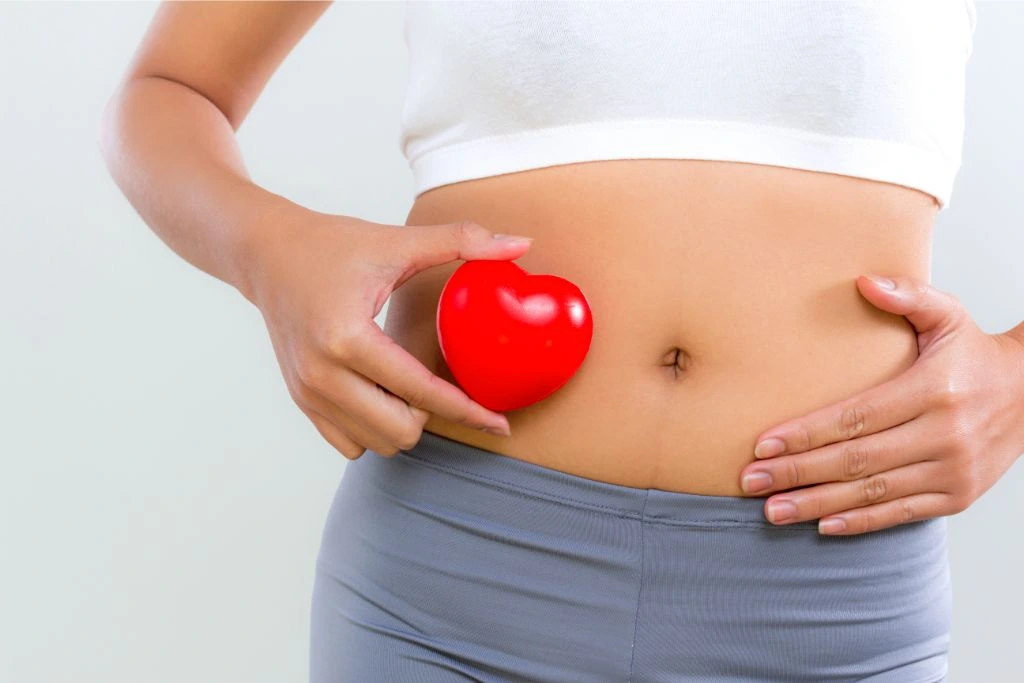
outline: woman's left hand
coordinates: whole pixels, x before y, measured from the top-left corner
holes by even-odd
[[[756,459],[741,471],[744,492],[760,494],[785,491],[766,499],[765,517],[776,524],[818,519],[820,533],[860,534],[912,521],[962,512],[989,489],[1012,465],[1024,449],[1024,333],[986,334],[974,323],[957,298],[913,277],[894,277],[896,288],[889,292],[868,277],[856,281],[862,295],[877,308],[906,317],[917,332],[919,356],[912,366],[895,378],[845,400],[765,430],[757,438]],[[745,483],[758,481],[758,472],[770,475],[769,485],[750,489]],[[782,451],[763,442],[772,437],[781,440]]]

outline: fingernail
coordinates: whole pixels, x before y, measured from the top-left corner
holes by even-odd
[[[868,278],[873,282],[879,286],[885,289],[890,290],[894,290],[896,286],[894,282],[890,279],[878,276],[870,276],[869,274]]]
[[[774,523],[782,523],[796,517],[797,511],[796,505],[793,502],[786,500],[768,502],[767,509],[767,515],[770,521]]]
[[[766,489],[770,487],[772,483],[772,478],[769,472],[758,471],[744,475],[741,480],[741,486],[746,493],[752,493]]]
[[[828,519],[823,519],[819,521],[818,529],[820,533],[834,533],[844,531],[846,528],[846,523],[844,519],[840,518],[830,518]]]
[[[781,454],[785,449],[785,442],[780,439],[772,437],[759,442],[754,449],[754,454],[756,458],[766,458]]]
[[[494,239],[516,244],[526,243],[527,244],[531,242],[533,238],[529,237],[515,235],[495,233],[492,238]]]
[[[492,426],[483,427],[483,431],[494,435],[503,436],[510,436],[510,428],[506,425],[492,425]]]

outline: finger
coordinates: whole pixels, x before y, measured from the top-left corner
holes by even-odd
[[[508,260],[517,258],[529,249],[532,238],[520,235],[498,235],[485,227],[471,221],[460,221],[447,224],[405,227],[399,255],[406,268],[402,281],[416,272],[431,266],[441,265],[459,259],[465,260],[492,259]],[[401,284],[396,282],[395,289]]]
[[[466,424],[479,429],[493,428],[507,435],[509,430],[507,419],[503,415],[491,411],[471,399],[460,389],[432,373],[415,357],[382,331],[376,324],[370,322],[362,333],[353,335],[343,362],[349,367],[369,379],[386,387],[409,404],[453,422]]]
[[[387,395],[392,397],[408,410],[416,422],[422,426],[428,421],[430,414],[421,408],[411,405],[399,396],[382,385],[375,383],[376,387]]]
[[[411,449],[419,441],[423,427],[429,415],[421,409],[410,406],[399,397],[385,390],[369,379],[347,368],[338,368],[337,372],[329,372],[313,390],[333,405],[331,412],[338,411],[350,421],[356,423],[361,432],[372,435],[374,450],[383,455],[392,455],[399,449]]]
[[[756,458],[770,458],[786,453],[805,452],[825,445],[874,433],[899,425],[923,414],[929,407],[929,389],[913,366],[898,376],[853,396],[800,417],[775,426],[759,435],[754,452]]]
[[[964,322],[968,317],[959,299],[951,293],[943,291],[920,279],[908,276],[887,276],[896,286],[892,290],[879,286],[873,278],[878,276],[867,275],[856,281],[858,288],[868,301],[881,310],[905,317],[918,334],[923,335]]]
[[[924,426],[924,421],[917,418],[875,434],[823,446],[814,450],[754,461],[741,470],[741,486],[745,493],[761,494],[826,482],[855,480],[873,474],[916,462],[933,459],[932,455],[941,449],[942,441],[934,430]]]
[[[362,456],[366,449],[349,437],[329,420],[317,412],[311,409],[303,409],[303,413],[309,418],[323,438],[345,457],[350,460],[355,460]]]
[[[344,432],[354,441],[380,455],[388,457],[395,454],[399,449],[388,437],[382,434],[364,420],[362,416],[351,411],[346,407],[342,407],[315,389],[310,389],[307,393],[307,401],[309,406]]]
[[[861,508],[823,519],[819,521],[819,533],[831,535],[850,535],[871,532],[910,522],[954,514],[958,511],[951,502],[951,494],[936,492],[926,492],[907,496]],[[830,529],[829,520],[841,520],[843,528]]]
[[[818,519],[824,516],[923,492],[947,493],[944,483],[946,479],[946,464],[940,461],[930,460],[892,469],[849,482],[832,482],[775,495],[767,499],[765,505],[765,516],[771,523],[782,524]]]

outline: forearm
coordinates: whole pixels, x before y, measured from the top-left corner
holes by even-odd
[[[256,249],[271,234],[285,229],[303,214],[316,213],[253,184],[244,165],[231,124],[212,102],[187,86],[165,79],[148,77],[131,80],[112,97],[104,113],[99,144],[112,177],[146,224],[177,254],[201,270],[235,287],[252,302],[251,275]]]

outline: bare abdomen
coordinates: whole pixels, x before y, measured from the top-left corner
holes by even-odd
[[[631,486],[717,495],[740,495],[738,471],[753,458],[754,439],[761,430],[881,383],[909,367],[918,356],[914,330],[904,318],[878,310],[859,294],[854,281],[859,274],[902,274],[928,281],[935,202],[930,196],[908,188],[849,177],[742,163],[678,160],[616,160],[565,165],[459,183],[425,192],[414,204],[405,223],[424,225],[470,219],[495,231],[535,237],[530,251],[516,261],[530,272],[555,274],[573,281],[585,292],[594,314],[594,339],[584,364],[566,385],[539,403],[508,414],[512,437],[491,436],[432,416],[426,430],[583,477]],[[441,287],[461,261],[420,272],[392,294],[385,331],[438,375],[453,382],[438,348],[433,320]]]

